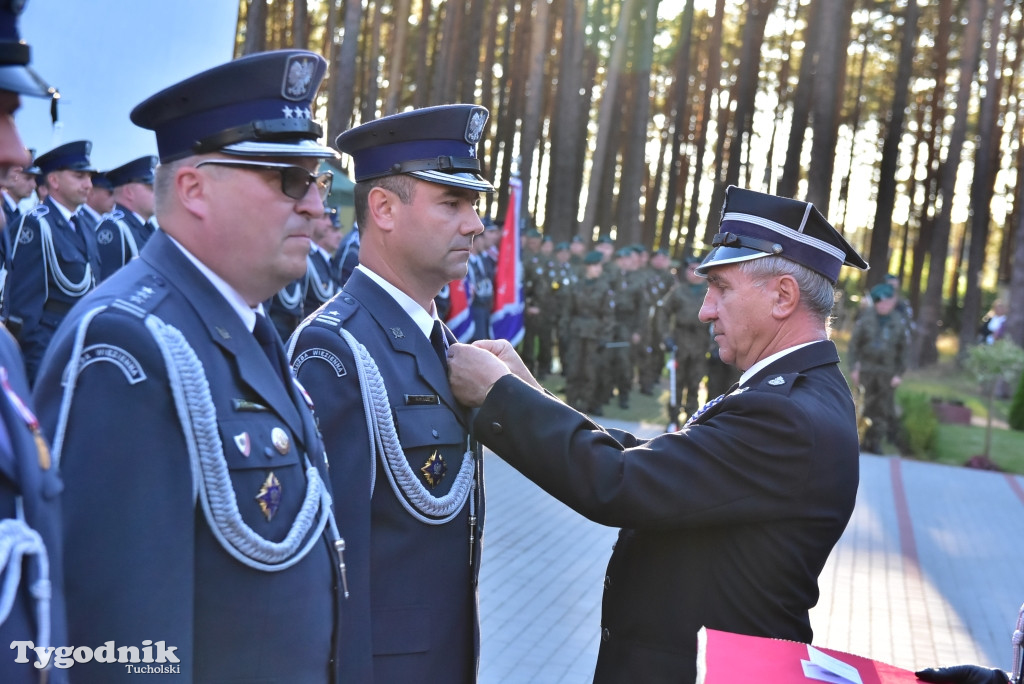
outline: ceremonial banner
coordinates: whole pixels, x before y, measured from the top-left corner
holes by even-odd
[[[469,276],[463,279],[454,281],[449,283],[450,297],[450,308],[446,324],[459,341],[464,343],[469,341],[474,336],[475,326],[469,311]]]
[[[509,184],[509,200],[503,230],[495,276],[495,290],[491,321],[492,329],[495,338],[508,340],[513,346],[518,345],[524,334],[522,283],[522,270],[520,258],[520,241],[519,228],[521,184],[517,177],[511,177]]]

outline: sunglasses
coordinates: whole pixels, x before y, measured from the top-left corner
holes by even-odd
[[[196,168],[208,165],[276,171],[280,175],[282,192],[291,199],[300,200],[305,197],[311,184],[315,184],[321,201],[326,200],[332,187],[333,173],[328,170],[317,175],[300,166],[290,164],[241,160],[210,159],[196,164]]]

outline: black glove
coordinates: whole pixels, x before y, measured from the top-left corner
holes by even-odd
[[[931,668],[914,673],[922,681],[937,684],[1008,684],[1008,677],[1003,671],[972,665],[960,665],[944,668]]]

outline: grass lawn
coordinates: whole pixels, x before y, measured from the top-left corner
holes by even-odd
[[[973,456],[982,454],[984,450],[987,412],[987,401],[974,377],[954,364],[955,338],[941,338],[940,343],[940,362],[932,367],[908,371],[898,392],[914,392],[937,398],[960,402],[972,411],[972,425],[939,424],[933,452],[928,454],[927,460],[953,465],[962,465]],[[992,412],[993,423],[989,456],[1002,470],[1024,475],[1024,432],[1009,430],[1006,425],[1011,400],[996,399],[993,403]],[[604,417],[622,420],[667,425],[668,382],[666,373],[651,396],[642,395],[634,390],[630,397],[630,409],[620,409],[615,398],[603,407]],[[557,374],[544,380],[545,387],[564,399],[564,379]],[[843,357],[848,335],[836,330],[833,337]],[[847,374],[847,368],[842,364],[842,371]]]

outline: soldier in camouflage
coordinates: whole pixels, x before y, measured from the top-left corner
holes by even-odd
[[[614,324],[613,311],[615,307],[614,294],[602,274],[601,253],[593,250],[584,257],[584,276],[571,287],[569,314],[570,326],[570,362],[567,368],[566,401],[572,406],[586,413],[601,415],[602,402],[598,397],[599,380],[604,374],[605,343]]]
[[[662,343],[669,332],[659,326],[663,321],[662,311],[667,293],[675,283],[675,277],[670,269],[671,264],[667,251],[658,249],[651,256],[645,272],[644,282],[648,298],[647,323],[643,345],[644,353],[638,371],[638,379],[641,394],[653,394],[653,387],[659,382],[665,363]]]
[[[640,343],[642,338],[643,318],[646,314],[645,292],[642,284],[636,276],[636,255],[631,247],[624,247],[616,252],[615,266],[608,269],[608,282],[615,293],[615,320],[610,341],[606,342],[607,353],[607,380],[602,397],[607,401],[611,396],[613,390],[617,390],[619,407],[624,409],[629,408],[629,397],[633,381],[633,348]]]
[[[871,420],[862,444],[863,451],[882,454],[883,438],[894,440],[897,426],[894,395],[907,366],[910,332],[906,319],[893,311],[896,303],[895,290],[890,283],[881,283],[870,290],[873,307],[866,310],[859,317],[852,333],[847,357],[850,365],[852,384],[863,387],[863,416]]]
[[[555,259],[552,270],[551,289],[552,319],[553,321],[561,373],[564,377],[568,377],[567,367],[571,364],[570,341],[571,337],[570,328],[570,312],[572,287],[578,279],[570,260],[571,253],[569,243],[563,242],[555,246]]]
[[[699,407],[698,390],[707,368],[708,336],[708,326],[699,320],[698,314],[703,303],[707,288],[705,280],[693,271],[700,262],[698,257],[692,256],[685,259],[679,281],[667,295],[663,309],[666,321],[663,327],[669,331],[670,340],[666,345],[675,349],[676,372],[675,389],[676,404],[669,402],[668,409],[669,424],[676,423],[680,408],[690,417]]]

